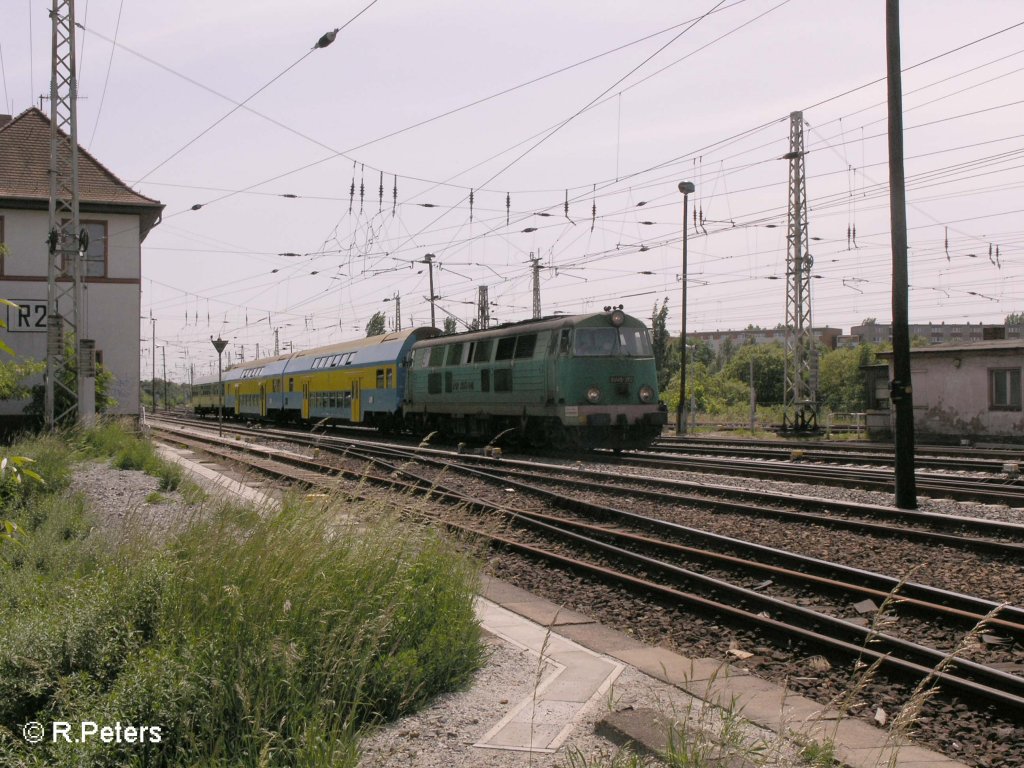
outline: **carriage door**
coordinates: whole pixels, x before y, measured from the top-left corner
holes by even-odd
[[[351,385],[351,422],[361,422],[360,396],[360,386],[358,378],[353,378]]]
[[[267,415],[266,388],[265,382],[261,382],[260,387],[259,396],[260,394],[260,415],[264,417]]]
[[[233,384],[234,400],[234,411],[235,415],[241,415],[241,401],[239,391],[239,384]]]
[[[302,381],[302,393],[301,416],[302,420],[308,420],[310,415],[309,412],[309,385],[308,381]]]

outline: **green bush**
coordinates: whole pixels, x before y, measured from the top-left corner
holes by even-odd
[[[361,727],[407,712],[438,693],[466,684],[483,660],[472,604],[476,575],[475,566],[435,532],[404,526],[372,509],[344,509],[353,518],[364,512],[377,522],[342,527],[338,508],[290,503],[273,516],[225,505],[163,546],[138,542],[114,551],[94,536],[81,502],[66,496],[31,513],[29,542],[0,576],[0,721],[11,729],[6,739],[0,725],[0,764],[113,765],[355,765]],[[160,744],[26,744],[20,736],[20,723],[58,720],[160,726]]]

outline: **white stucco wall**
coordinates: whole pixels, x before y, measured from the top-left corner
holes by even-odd
[[[938,354],[912,354],[912,375],[915,429],[920,433],[946,435],[1024,437],[1024,411],[994,410],[990,407],[989,370],[1005,368],[1024,368],[1024,350],[979,351],[961,350]]]
[[[139,336],[141,259],[138,216],[122,214],[103,214],[86,211],[80,215],[83,220],[107,222],[107,278],[86,280],[84,291],[86,326],[83,337],[94,339],[104,365],[114,375],[113,396],[118,402],[112,413],[136,416],[139,410]],[[0,297],[31,306],[30,327],[19,321],[15,310],[1,308],[9,328],[0,331],[0,338],[12,348],[18,356],[44,360],[46,351],[45,310],[47,291],[47,247],[48,215],[46,211],[6,209],[0,207],[7,253],[4,262],[4,273],[0,278]],[[0,401],[0,414],[20,413],[25,402]]]

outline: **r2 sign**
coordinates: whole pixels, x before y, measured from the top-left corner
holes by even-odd
[[[12,332],[45,332],[47,327],[47,302],[36,300],[12,300],[18,307],[7,307],[7,331]]]

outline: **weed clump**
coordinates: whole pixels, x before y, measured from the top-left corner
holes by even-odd
[[[52,495],[18,513],[25,542],[0,553],[0,592],[6,597],[0,604],[0,764],[72,766],[283,765],[293,766],[356,765],[359,732],[368,725],[406,713],[439,693],[465,685],[482,663],[483,652],[472,604],[477,578],[476,566],[438,533],[409,525],[379,509],[347,505],[343,519],[336,503],[308,504],[294,498],[273,512],[222,504],[195,516],[190,526],[166,542],[100,539],[80,497]],[[50,738],[31,746],[22,735],[24,723],[71,722],[73,738],[84,721],[106,726],[159,728],[159,741],[108,743],[97,737],[76,744]],[[143,452],[120,445],[116,436],[87,433],[82,443],[132,462],[147,461]]]

